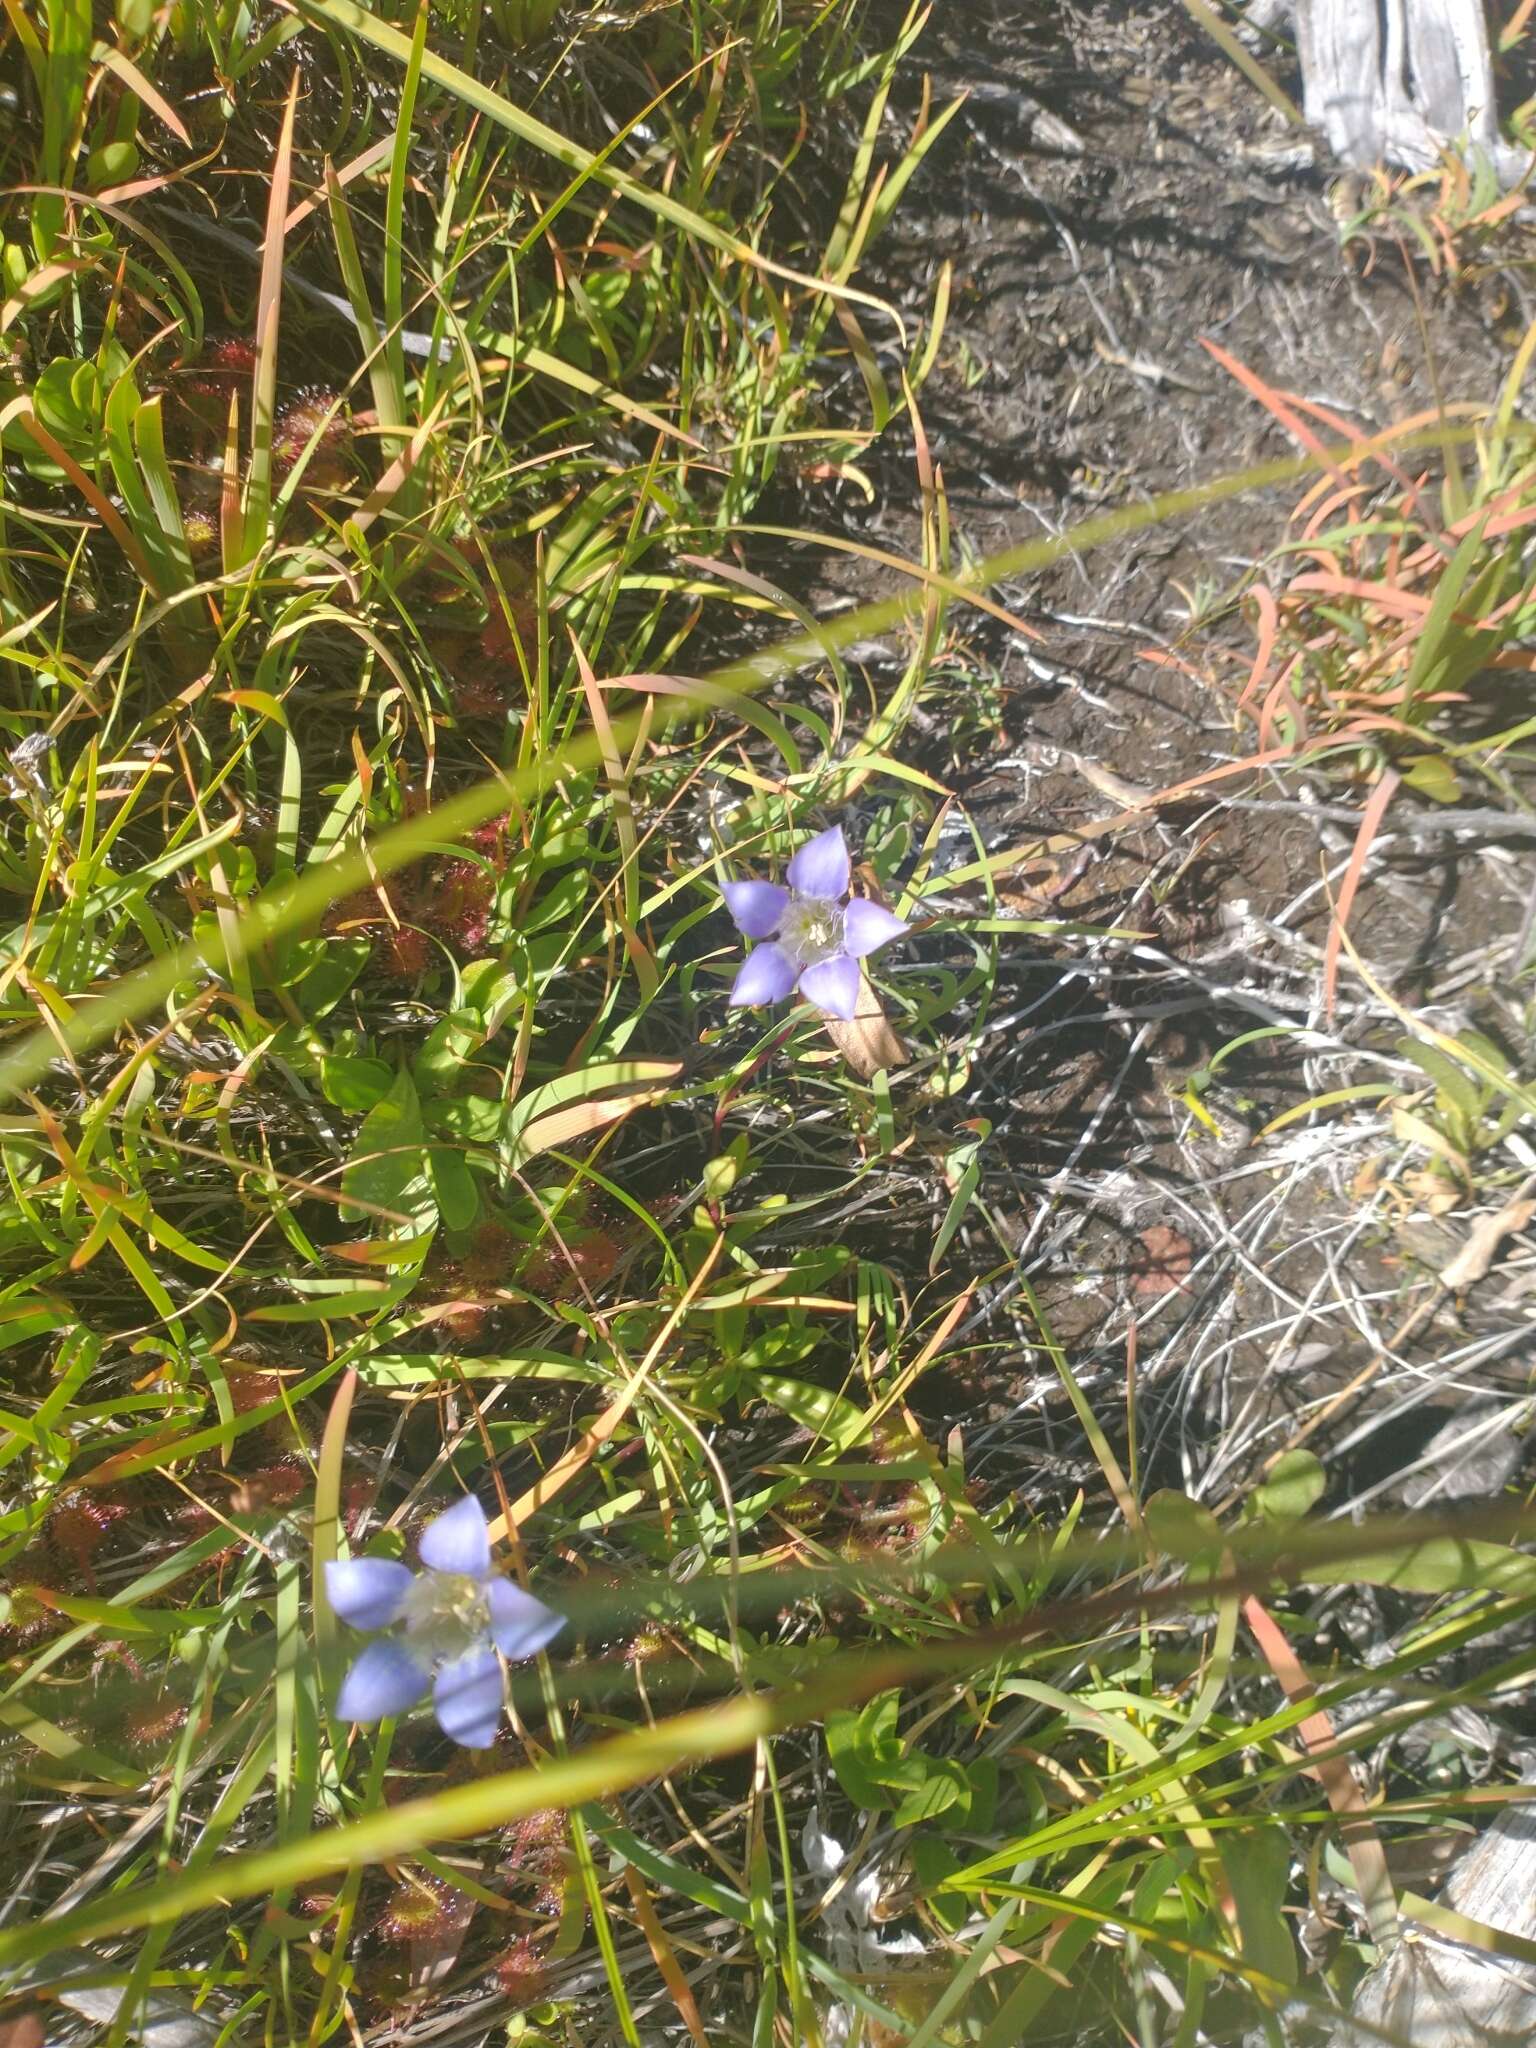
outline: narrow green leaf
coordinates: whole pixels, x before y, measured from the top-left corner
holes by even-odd
[[[343,1220],[356,1221],[378,1210],[394,1212],[405,1221],[416,1222],[421,1214],[425,1181],[423,1151],[425,1132],[417,1090],[409,1072],[401,1070],[386,1095],[368,1112],[357,1134],[343,1177]]]

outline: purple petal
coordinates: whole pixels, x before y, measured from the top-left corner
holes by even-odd
[[[443,1665],[437,1675],[434,1688],[434,1709],[443,1733],[467,1748],[487,1748],[494,1744],[503,1709],[501,1668],[494,1650],[487,1646],[475,1648]]]
[[[419,1553],[424,1564],[437,1571],[483,1578],[490,1571],[490,1552],[487,1521],[479,1502],[473,1495],[466,1495],[426,1527],[419,1541]]]
[[[351,1667],[338,1694],[336,1712],[341,1719],[369,1723],[401,1714],[424,1696],[431,1683],[430,1673],[397,1638],[383,1638],[367,1646]]]
[[[386,1627],[399,1618],[415,1575],[403,1563],[377,1558],[365,1557],[347,1561],[328,1561],[325,1568],[326,1594],[332,1609],[339,1618],[354,1628],[371,1630]]]
[[[867,899],[855,898],[847,905],[844,924],[844,949],[854,960],[863,959],[883,945],[905,934],[909,928],[905,922],[881,906]]]
[[[794,991],[798,970],[797,965],[783,947],[771,943],[757,945],[738,972],[728,1000],[732,1007],[762,1005],[782,1001]]]
[[[833,827],[810,840],[799,849],[788,864],[787,878],[790,887],[797,895],[830,900],[839,899],[848,891],[851,873],[849,852],[841,828]]]
[[[490,1580],[486,1589],[490,1616],[490,1633],[498,1649],[510,1663],[531,1659],[556,1638],[566,1624],[565,1619],[511,1581],[498,1577]]]
[[[860,988],[860,972],[857,961],[846,954],[837,954],[808,968],[800,975],[799,988],[808,1001],[827,1014],[843,1021],[852,1021],[855,1016]]]
[[[750,939],[770,938],[778,929],[789,903],[788,891],[777,885],[757,880],[745,880],[723,884],[722,893],[728,910],[738,929]]]

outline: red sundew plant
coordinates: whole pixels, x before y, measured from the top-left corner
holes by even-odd
[[[466,836],[465,844],[487,857],[499,870],[505,869],[509,855],[509,841],[513,826],[512,814],[503,812],[474,827]]]
[[[503,676],[508,690],[524,694],[523,673],[532,674],[537,662],[538,636],[538,611],[533,590],[533,571],[524,556],[515,549],[497,549],[492,558],[497,588],[487,580],[487,617],[478,639],[478,655],[484,667]]]
[[[264,1368],[231,1362],[227,1370],[227,1382],[231,1404],[236,1414],[243,1415],[280,1397],[283,1382],[279,1374]]]
[[[217,553],[220,545],[220,525],[216,492],[217,486],[211,482],[206,494],[198,494],[195,478],[189,478],[184,482],[181,509],[182,529],[193,563],[202,563]]]
[[[302,488],[309,491],[332,491],[342,489],[354,475],[354,428],[345,407],[338,405],[340,394],[332,387],[313,385],[302,389],[279,408],[273,423],[271,450],[274,475],[281,480],[308,450],[302,478]]]
[[[481,593],[486,615],[479,628],[439,626],[430,639],[439,668],[446,678],[454,713],[462,720],[499,719],[528,700],[529,680],[538,670],[539,612],[530,565],[516,549],[495,549],[491,555],[495,579],[487,572],[483,550],[467,539],[454,543],[455,551],[468,565],[476,593]],[[456,607],[467,595],[461,578],[441,573],[433,578],[427,595]]]
[[[601,1229],[562,1230],[559,1242],[551,1241],[537,1248],[527,1259],[519,1274],[519,1283],[546,1300],[562,1302],[598,1289],[613,1275],[623,1256],[623,1245],[610,1233]]]
[[[433,942],[427,933],[412,923],[385,926],[375,938],[374,960],[376,967],[391,978],[412,982],[420,980],[436,963]]]
[[[410,2008],[421,1996],[408,1957],[387,1948],[365,1957],[358,1967],[355,1976],[356,1993],[376,2015],[389,2016]]]
[[[903,1555],[926,1534],[933,1517],[933,1509],[915,1485],[900,1489],[890,1498],[877,1489],[873,1497],[845,1503],[851,1525],[840,1546],[841,1554],[853,1562],[883,1554]]]
[[[471,1289],[505,1287],[517,1260],[527,1251],[524,1242],[507,1224],[497,1217],[485,1217],[477,1224],[467,1247],[455,1258],[444,1252],[442,1262],[443,1276],[454,1284],[462,1283]]]
[[[498,1314],[497,1306],[489,1303],[466,1300],[454,1300],[441,1305],[433,1313],[433,1325],[443,1332],[449,1349],[467,1355],[473,1355],[490,1340]]]
[[[508,1303],[505,1298],[528,1247],[496,1217],[485,1217],[476,1225],[467,1247],[455,1253],[440,1240],[434,1247],[423,1274],[423,1292],[435,1305],[431,1323],[462,1350],[469,1350],[484,1340]]]
[[[509,1882],[537,1885],[548,1910],[558,1911],[560,1889],[557,1881],[563,1878],[569,1847],[569,1824],[564,1813],[557,1810],[539,1810],[523,1818],[503,1831],[505,1850],[503,1873]],[[552,1895],[553,1905],[547,1905]]]
[[[30,1581],[10,1585],[0,1582],[0,1650],[23,1651],[34,1648],[68,1626],[67,1619],[47,1601],[46,1594],[51,1589],[35,1572]]]
[[[492,597],[491,610],[476,646],[481,679],[489,684],[493,679],[502,692],[504,703],[526,698],[526,676],[532,674],[538,658],[538,609],[531,595],[512,592],[504,609],[499,597]]]
[[[437,1877],[409,1877],[398,1882],[372,1920],[374,1938],[386,1947],[408,1947],[419,1953],[438,1953],[457,1946],[474,1915],[474,1904],[465,1894]]]
[[[133,1512],[130,1504],[122,1499],[81,1491],[61,1496],[44,1525],[46,1540],[56,1556],[73,1568],[93,1591],[95,1586],[94,1563],[112,1527]]]
[[[294,1894],[289,1908],[296,1918],[319,1925],[329,1921],[337,1909],[341,1899],[337,1891],[322,1884],[299,1886]]]
[[[561,1867],[568,1843],[569,1823],[564,1811],[556,1809],[539,1809],[511,1824],[504,1832],[504,1839],[518,1869],[545,1871]]]
[[[487,950],[498,885],[496,876],[475,860],[452,858],[436,863],[423,905],[423,920],[440,932],[460,957],[475,957]]]
[[[499,1991],[516,2007],[525,2008],[539,2003],[546,1995],[551,1981],[540,1943],[532,1935],[524,1935],[501,1950],[491,1963],[491,1974]]]
[[[267,1368],[231,1361],[227,1368],[226,1377],[231,1405],[237,1415],[243,1416],[283,1398],[284,1376]],[[294,1426],[285,1407],[262,1425],[259,1433],[270,1434],[288,1443],[294,1440]]]
[[[362,889],[351,893],[332,902],[325,912],[322,928],[330,935],[349,936],[361,930],[367,932],[377,925],[389,922],[377,893],[371,889]],[[398,885],[399,876],[391,879]]]
[[[459,718],[466,720],[485,720],[503,718],[516,699],[511,678],[503,668],[490,669],[467,661],[455,666],[449,685],[453,710]]]
[[[244,1475],[237,1483],[230,1497],[231,1512],[241,1516],[286,1510],[307,1499],[313,1490],[313,1471],[306,1460],[295,1454]]]
[[[189,1718],[190,1709],[186,1703],[163,1694],[129,1702],[123,1712],[121,1724],[127,1744],[136,1752],[158,1754],[184,1728]]]
[[[237,396],[247,405],[256,361],[255,344],[245,336],[227,334],[208,338],[197,362],[172,373],[170,388],[178,407],[172,417],[181,423],[184,438],[189,439],[197,452],[207,452],[221,447],[226,430],[231,398]]]
[[[461,959],[476,958],[488,950],[499,879],[479,861],[466,857],[449,857],[433,863],[424,878],[391,877],[391,899],[399,922],[391,922],[374,891],[359,891],[334,905],[325,920],[325,929],[340,936],[364,935],[372,941],[374,970],[397,980],[419,980],[434,964],[434,939],[448,944]]]
[[[249,379],[254,371],[256,360],[256,344],[247,336],[229,333],[207,338],[199,361],[185,373],[192,390],[224,393],[236,379]]]
[[[171,1518],[181,1541],[192,1541],[226,1527],[210,1505],[199,1498],[183,1498],[171,1509]],[[211,1552],[198,1569],[220,1573],[242,1556],[244,1545],[237,1533],[230,1531],[230,1541]],[[216,1469],[194,1474],[194,1483],[208,1489],[222,1490],[228,1483],[227,1475]]]
[[[363,1467],[344,1463],[339,1508],[342,1529],[350,1537],[355,1537],[371,1517],[377,1492],[377,1485],[373,1475]]]
[[[635,1666],[676,1657],[679,1653],[679,1641],[674,1633],[654,1623],[641,1629],[630,1640],[623,1653],[623,1660],[627,1665]]]
[[[398,921],[391,921],[375,890],[358,891],[333,904],[324,921],[324,930],[341,937],[364,936],[372,943],[372,971],[387,980],[417,983],[437,965],[433,939],[416,920],[430,914],[419,874],[391,877],[391,901]]]
[[[361,934],[372,940],[374,970],[399,980],[419,981],[436,963],[435,942],[447,943],[462,960],[477,957],[488,950],[500,879],[509,859],[512,819],[505,812],[482,823],[465,835],[466,854],[415,865],[390,877],[388,885],[392,921],[376,889],[354,891],[332,904],[323,921],[325,931],[344,936]],[[413,818],[430,808],[422,792],[413,786],[406,789],[401,815]]]

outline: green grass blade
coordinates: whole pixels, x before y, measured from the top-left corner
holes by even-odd
[[[807,289],[868,306],[891,320],[905,344],[905,328],[894,308],[873,296],[775,263],[704,216],[631,177],[624,169],[577,145],[450,62],[429,51],[422,52],[421,73],[496,124],[579,175],[596,179],[627,199],[690,234],[722,254]],[[354,0],[296,0],[301,12],[346,30],[406,67],[411,63],[412,42],[392,26],[365,12]]]

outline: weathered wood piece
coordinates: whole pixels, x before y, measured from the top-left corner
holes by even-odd
[[[1488,29],[1483,0],[1289,0],[1302,70],[1304,112],[1344,163],[1363,169],[1381,161],[1414,171],[1432,168],[1448,149],[1481,156],[1494,168],[1503,186],[1516,185],[1529,169],[1529,156],[1505,143],[1499,132]],[[1255,27],[1274,27],[1282,11],[1273,0],[1255,0],[1248,13]]]
[[[1258,36],[1276,33],[1291,22],[1293,15],[1293,0],[1250,0],[1243,17],[1246,29],[1257,32]]]
[[[1416,2048],[1527,2048],[1536,2037],[1536,1965],[1508,1960],[1457,1941],[1428,1928],[1416,1925],[1362,1981],[1350,2017]],[[1509,1806],[1459,1861],[1443,1889],[1442,1903],[1461,1915],[1529,1941],[1536,1940],[1536,1806]],[[1381,2036],[1346,2022],[1335,2034],[1329,2048],[1378,2048]]]

